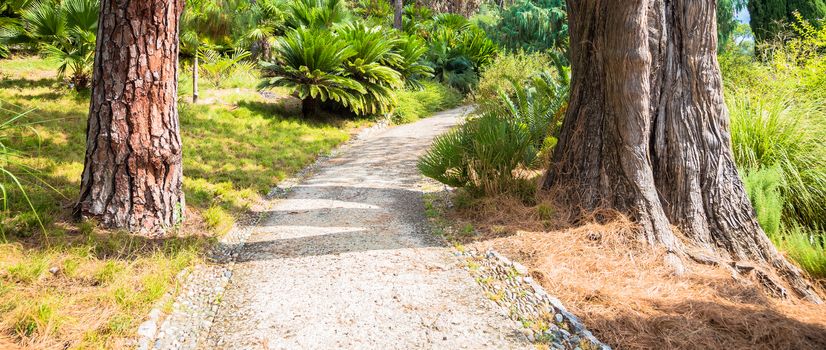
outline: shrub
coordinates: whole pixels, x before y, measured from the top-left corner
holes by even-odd
[[[463,187],[480,196],[506,192],[513,193],[527,200],[535,186],[525,186],[531,171],[541,164],[539,156],[561,113],[567,94],[557,93],[553,98],[544,95],[551,92],[551,86],[567,89],[566,84],[545,81],[551,77],[547,75],[536,79],[528,88],[519,89],[520,84],[514,80],[510,82],[517,92],[513,98],[500,91],[501,108],[484,111],[456,129],[436,139],[426,154],[419,160],[418,167],[422,174],[453,187]]]
[[[397,124],[409,123],[428,116],[436,112],[444,110],[458,106],[462,102],[462,97],[461,93],[454,89],[437,82],[431,81],[423,81],[421,89],[413,89],[409,88],[397,93],[398,105],[392,117],[392,121]]]
[[[515,92],[511,85],[502,83],[510,80],[527,83],[538,72],[551,71],[553,65],[549,56],[542,53],[527,53],[523,51],[518,51],[520,52],[504,54],[497,56],[491,65],[486,70],[482,72],[478,86],[474,92],[474,96],[481,108],[484,109],[491,105],[498,105],[500,89],[503,89],[509,95]]]
[[[317,111],[319,107],[319,102],[330,100],[337,102],[346,107],[359,103],[357,95],[366,93],[365,89],[355,80],[345,75],[344,63],[357,53],[346,43],[325,30],[300,28],[291,32],[287,36],[278,39],[275,49],[276,61],[262,63],[264,74],[267,78],[259,85],[263,88],[278,86],[286,87],[294,91],[295,95],[303,101],[303,114],[308,115]]]

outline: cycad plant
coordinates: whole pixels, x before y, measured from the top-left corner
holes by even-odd
[[[398,57],[386,59],[386,63],[391,67],[400,73],[404,76],[406,87],[419,90],[423,88],[422,81],[427,78],[433,77],[433,69],[425,62],[424,57],[427,52],[427,47],[423,41],[417,37],[405,35],[399,39],[394,41],[395,46],[394,50]]]
[[[288,26],[295,28],[305,27],[312,28],[331,28],[336,24],[344,22],[352,16],[344,0],[292,0],[289,6],[287,21]]]
[[[460,16],[442,14],[436,17],[429,39],[429,48],[426,56],[438,80],[465,93],[471,91],[477,84],[481,70],[492,61],[496,54],[496,47],[483,31]]]
[[[394,90],[402,87],[404,83],[403,75],[386,64],[390,61],[398,62],[404,59],[394,51],[397,40],[393,38],[379,27],[369,27],[359,22],[354,22],[343,26],[337,30],[338,38],[348,43],[354,54],[345,61],[344,67],[347,76],[357,81],[363,88],[365,92],[356,96],[361,100],[356,104],[351,104],[351,110],[357,114],[365,115],[370,114],[377,115],[389,113],[396,105]]]
[[[302,110],[305,116],[318,112],[319,103],[330,100],[349,108],[357,106],[362,102],[359,94],[367,93],[364,87],[356,80],[346,75],[344,63],[357,54],[349,44],[335,36],[327,30],[307,28],[299,28],[288,33],[286,37],[278,39],[275,48],[275,61],[263,62],[262,67],[265,78],[259,87],[264,88],[282,86],[293,90],[295,95],[302,100]]]

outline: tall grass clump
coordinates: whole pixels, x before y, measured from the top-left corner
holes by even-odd
[[[21,180],[21,175],[28,175],[35,179],[34,170],[23,162],[24,156],[14,149],[10,139],[12,134],[31,126],[20,122],[32,110],[20,113],[5,109],[0,103],[0,142],[0,200],[2,204],[0,208],[0,240],[6,241],[7,220],[18,219],[17,215],[12,215],[12,211],[21,205],[30,213],[21,216],[30,218],[43,230],[43,223],[34,205],[29,197],[24,184]]]
[[[739,167],[745,171],[760,170],[775,167],[778,172],[778,189],[784,200],[783,211],[788,223],[795,221],[809,225],[826,226],[826,153],[824,138],[826,134],[826,119],[820,113],[821,108],[818,101],[794,101],[783,97],[765,96],[751,96],[746,92],[734,92],[729,99],[728,105],[731,111],[731,131],[734,156]]]
[[[799,265],[813,277],[820,279],[826,279],[826,245],[826,232],[814,230],[797,225],[787,229],[781,237],[773,237],[773,240],[778,247],[787,254]]]
[[[790,30],[796,34],[789,38],[762,45],[759,58],[735,52],[725,52],[720,59],[726,85],[727,105],[730,111],[732,145],[734,156],[761,225],[775,244],[815,278],[826,278],[826,249],[823,229],[826,225],[826,120],[826,97],[823,71],[826,66],[826,28],[813,26],[800,17]]]

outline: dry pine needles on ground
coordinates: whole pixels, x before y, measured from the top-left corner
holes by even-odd
[[[670,268],[662,264],[662,254],[636,241],[633,224],[623,217],[607,212],[597,213],[575,225],[570,225],[570,214],[556,206],[546,197],[536,205],[528,206],[516,199],[499,196],[480,200],[450,215],[460,223],[472,223],[480,232],[479,236],[462,238],[466,244],[481,250],[492,248],[527,265],[533,275],[551,294],[555,294],[602,340],[620,349],[826,349],[826,307],[797,300],[783,300],[772,298],[752,279],[734,279],[728,269],[688,262],[689,272],[681,277],[674,276]]]

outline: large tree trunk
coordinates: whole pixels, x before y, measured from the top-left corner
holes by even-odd
[[[96,219],[106,227],[127,229],[134,232],[156,233],[174,225],[182,219],[184,200],[182,189],[182,154],[177,109],[178,23],[184,4],[177,0],[101,0],[95,59],[93,88],[87,131],[87,149],[81,183],[80,197],[75,210],[77,215]]]
[[[403,4],[403,0],[394,0],[394,28],[398,30],[402,30],[402,22]]]
[[[759,226],[732,158],[727,111],[723,100],[721,76],[716,58],[715,2],[684,0],[586,0],[568,1],[571,39],[572,87],[569,105],[552,166],[547,173],[544,188],[557,187],[572,204],[585,210],[608,206],[630,215],[641,227],[641,240],[665,246],[670,264],[681,270],[680,258],[699,252],[704,256],[713,253],[723,259],[741,263],[746,260],[774,268],[800,296],[819,303],[819,298],[797,269],[780,255]],[[781,294],[786,293],[769,273],[758,272],[765,283]],[[679,240],[670,225],[677,226],[685,239]]]

